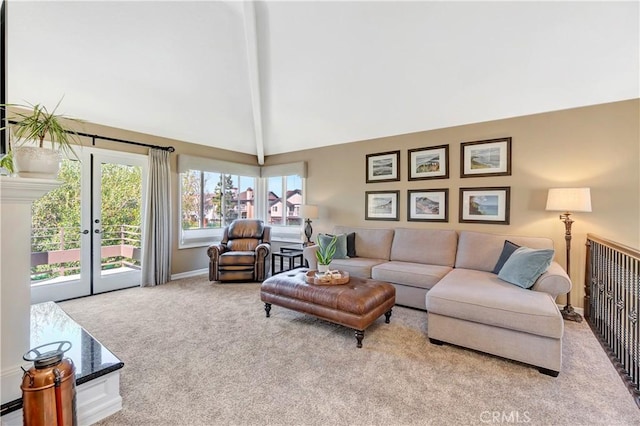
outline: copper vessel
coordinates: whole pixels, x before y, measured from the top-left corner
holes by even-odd
[[[75,367],[71,359],[64,358],[64,353],[71,348],[71,343],[67,341],[61,341],[42,345],[32,349],[23,356],[24,360],[34,362],[34,366],[24,373],[21,387],[23,404],[23,425],[28,426],[77,426],[76,406]],[[57,344],[57,348],[41,353],[42,348],[49,347]]]

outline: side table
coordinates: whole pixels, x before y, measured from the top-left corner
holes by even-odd
[[[298,251],[283,251],[281,248],[281,252],[272,252],[271,265],[271,276],[275,275],[277,273],[288,271],[304,265],[302,264],[304,263],[302,249]],[[279,260],[279,269],[280,270],[276,271],[276,258],[280,259]],[[285,264],[284,259],[288,259],[288,268],[285,268]],[[299,265],[295,266],[297,261],[299,261]]]

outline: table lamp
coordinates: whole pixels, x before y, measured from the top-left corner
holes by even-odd
[[[305,224],[304,232],[307,239],[307,241],[303,244],[308,245],[312,244],[311,238],[313,231],[311,224],[312,223],[311,219],[315,219],[319,217],[318,214],[318,205],[302,204],[300,210],[300,216],[306,219]]]

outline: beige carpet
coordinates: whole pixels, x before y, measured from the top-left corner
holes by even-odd
[[[396,306],[389,325],[381,318],[366,331],[362,349],[357,349],[353,331],[275,306],[271,318],[265,318],[257,284],[210,284],[204,276],[181,280],[153,288],[136,288],[60,303],[63,308],[125,363],[120,379],[124,409],[99,423],[105,425],[171,425],[266,424],[299,425],[441,425],[445,424],[622,425],[640,424],[640,411],[586,324],[567,323],[564,341],[564,368],[558,378],[541,375],[536,368],[452,346],[435,346],[427,343],[426,313]]]

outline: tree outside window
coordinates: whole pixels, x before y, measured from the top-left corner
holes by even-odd
[[[181,196],[182,200],[182,229],[222,228],[238,218],[255,218],[255,203],[253,187],[255,187],[256,179],[252,177],[232,175],[221,173],[205,172],[194,170],[182,174]]]

